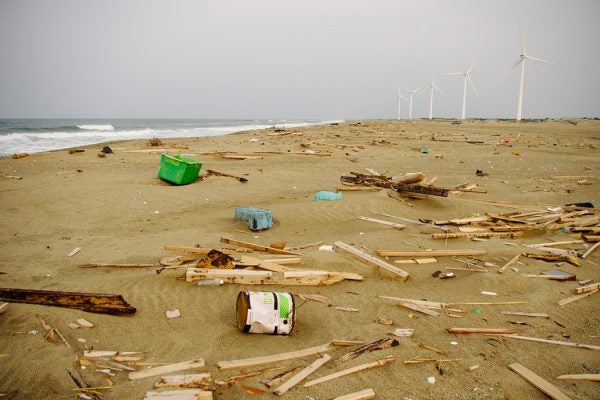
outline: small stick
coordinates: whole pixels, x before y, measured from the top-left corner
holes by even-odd
[[[511,265],[517,262],[522,254],[519,253],[510,260],[503,266],[497,271],[497,272],[501,274],[502,273]]]
[[[308,382],[304,384],[304,387],[310,387],[327,381],[351,374],[357,372],[386,365],[387,364],[396,360],[396,357],[392,356],[389,356],[370,363],[362,364],[355,367],[340,371]]]
[[[582,255],[581,258],[584,259],[586,258],[594,251],[599,247],[600,247],[600,242],[599,242],[595,244]]]
[[[331,356],[325,353],[322,357],[316,360],[304,369],[297,374],[292,377],[287,381],[276,389],[273,391],[277,395],[282,395],[307,377],[314,372],[320,367],[331,359]]]

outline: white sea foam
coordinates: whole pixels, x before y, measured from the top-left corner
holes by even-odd
[[[84,130],[108,131],[110,131],[115,130],[113,126],[109,124],[101,124],[97,125],[91,124],[89,125],[77,125],[77,128]]]

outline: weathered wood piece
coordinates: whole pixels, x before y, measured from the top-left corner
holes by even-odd
[[[351,393],[333,398],[332,400],[365,400],[374,399],[376,394],[373,390],[374,389],[368,388],[370,389],[365,389],[360,391]]]
[[[564,306],[568,304],[579,300],[587,297],[594,294],[599,293],[600,289],[593,289],[593,290],[579,294],[563,299],[561,299],[558,303],[559,306]]]
[[[158,382],[154,383],[154,388],[167,387],[192,388],[201,388],[206,390],[210,385],[212,378],[210,373],[201,373],[199,374],[173,375],[161,376]]]
[[[5,313],[8,309],[9,305],[9,303],[1,303],[0,306],[0,315]]]
[[[392,356],[387,356],[387,357],[380,359],[370,363],[363,364],[322,377],[308,382],[304,384],[304,387],[309,387],[331,380],[344,376],[351,374],[369,369],[380,367],[392,362],[396,360],[396,357]]]
[[[369,217],[359,216],[358,219],[369,222],[376,223],[383,225],[389,226],[394,228],[400,230],[404,229],[407,226],[400,224],[391,222],[383,220],[371,218]]]
[[[600,282],[595,282],[597,283],[593,283],[583,286],[582,286],[575,288],[575,292],[578,293],[584,293],[599,289],[600,289]]]
[[[156,264],[150,264],[136,263],[128,264],[108,263],[88,263],[84,264],[79,264],[79,268],[145,268],[156,267]]]
[[[383,261],[376,258],[341,241],[336,241],[334,245],[335,250],[342,254],[348,255],[356,259],[361,262],[373,267],[392,276],[396,279],[403,282],[409,277],[409,273],[403,270]]]
[[[367,175],[354,172],[351,172],[352,175],[342,175],[339,181],[357,184],[365,183],[369,185],[392,189],[398,192],[408,192],[422,194],[426,194],[444,197],[448,197],[449,189],[413,184],[402,183],[398,180],[394,180],[388,177],[373,175]]]
[[[428,308],[414,303],[410,301],[399,301],[396,303],[400,306],[407,308],[411,310],[416,311],[432,316],[436,316],[436,317],[440,315],[439,313]]]
[[[186,282],[192,282],[204,279],[220,279],[227,283],[255,285],[281,285],[314,286],[326,286],[343,281],[345,278],[344,274],[334,273],[329,274],[327,271],[308,274],[296,274],[297,276],[285,276],[285,274],[290,274],[295,275],[290,271],[280,273],[269,271],[247,270],[226,270],[210,269],[188,268],[186,272]],[[361,280],[356,275],[354,280]]]
[[[180,390],[164,391],[159,392],[151,391],[146,392],[145,396],[143,400],[213,400],[213,396],[212,391],[206,391],[199,389],[184,389]]]
[[[414,329],[408,329],[398,328],[391,332],[389,333],[391,334],[398,337],[412,337],[414,333]]]
[[[466,237],[483,238],[511,238],[521,236],[523,235],[523,232],[450,232],[446,233],[436,233],[432,234],[432,238],[437,239],[460,238]]]
[[[306,378],[331,359],[331,356],[325,353],[322,357],[316,360],[297,374],[292,377],[287,381],[273,391],[277,395],[282,395]]]
[[[507,315],[524,316],[531,317],[550,318],[550,314],[546,313],[539,313],[519,312],[505,311],[501,311],[502,314]]]
[[[389,338],[383,338],[373,342],[362,345],[355,349],[343,355],[334,361],[332,364],[335,367],[345,362],[352,360],[365,353],[373,351],[380,350],[392,347],[398,346],[399,342],[395,339]]]
[[[521,256],[520,252],[519,254],[516,255],[499,269],[497,272],[499,273],[503,273],[507,268],[517,262]]]
[[[159,366],[148,369],[131,372],[128,374],[128,378],[131,380],[139,379],[154,376],[166,374],[168,373],[197,368],[201,368],[205,366],[204,360],[200,358],[196,359],[177,363]]]
[[[527,336],[509,334],[507,335],[501,335],[504,337],[514,339],[529,341],[558,345],[562,346],[580,348],[592,350],[596,351],[600,351],[600,346],[572,342],[552,340]]]
[[[281,353],[267,356],[262,356],[244,359],[225,361],[218,362],[216,367],[220,370],[227,370],[231,369],[252,367],[255,366],[298,358],[320,353],[325,353],[337,349],[330,342],[322,345],[295,351],[285,353]]]
[[[207,174],[210,175],[218,176],[229,177],[233,178],[243,183],[247,182],[248,180],[247,178],[234,175],[221,172],[209,169],[207,169]]]
[[[515,334],[519,332],[519,330],[514,328],[505,329],[499,328],[464,328],[455,327],[451,328],[447,328],[447,332],[455,334],[470,334],[474,333],[493,334]]]
[[[573,256],[567,255],[544,254],[540,254],[522,253],[522,256],[529,258],[540,260],[547,262],[566,262],[575,266],[579,266],[579,262],[577,258]]]
[[[535,387],[543,392],[550,397],[555,400],[572,400],[568,396],[561,391],[555,386],[519,363],[514,363],[507,366]]]
[[[256,244],[223,237],[219,240],[223,243],[233,244],[239,246],[247,248],[258,251],[266,252],[274,254],[281,254],[285,255],[302,256],[298,253],[284,250],[275,248],[269,246],[265,246]]]
[[[589,249],[581,256],[582,259],[586,259],[589,255],[599,247],[600,247],[600,242],[599,242],[595,244]]]
[[[589,381],[600,382],[600,374],[571,374],[567,375],[561,375],[557,377],[556,378],[556,379],[567,380],[582,380]]]
[[[302,369],[302,366],[297,366],[292,368],[291,368],[284,371],[278,374],[273,377],[263,380],[260,382],[262,383],[268,387],[271,388],[280,384],[285,381],[292,375]]]
[[[117,315],[122,314],[132,314],[136,312],[136,309],[128,304],[120,295],[73,292],[22,289],[10,288],[0,288],[0,300],[13,303],[22,303],[44,305],[62,307],[77,309],[89,312]]]
[[[403,302],[415,304],[424,307],[432,309],[441,309],[446,307],[447,303],[435,302],[423,300],[411,299],[394,297],[378,295],[379,298],[389,299],[398,302]]]
[[[376,252],[379,256],[386,257],[433,257],[456,256],[475,256],[486,255],[488,252],[485,250],[437,250],[407,251],[385,250],[377,250]]]

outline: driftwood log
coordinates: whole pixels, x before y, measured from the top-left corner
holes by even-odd
[[[54,291],[7,288],[0,288],[0,300],[15,303],[22,303],[43,305],[72,308],[95,313],[111,314],[115,315],[120,314],[132,314],[136,312],[136,309],[128,304],[120,295]]]
[[[351,172],[351,175],[342,175],[339,180],[344,183],[359,184],[363,184],[385,188],[392,189],[398,192],[406,192],[447,197],[450,189],[441,188],[437,187],[403,183],[398,180],[394,180],[390,177],[373,175],[367,175],[354,172]]]

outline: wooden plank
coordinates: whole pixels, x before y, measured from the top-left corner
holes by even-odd
[[[334,398],[331,400],[367,400],[374,399],[376,394],[373,390],[374,389],[368,388],[370,389],[366,389],[356,392],[350,393],[340,396]]]
[[[370,363],[362,364],[355,367],[340,371],[308,382],[304,384],[304,387],[310,387],[327,381],[351,374],[369,369],[380,367],[392,362],[396,360],[396,357],[392,356],[389,356]]]
[[[127,377],[131,380],[141,379],[142,378],[165,374],[189,369],[200,368],[204,367],[205,363],[203,359],[200,358],[196,359],[172,364],[159,366],[148,369],[138,371],[130,372]]]
[[[315,354],[328,352],[337,349],[330,342],[322,345],[295,351],[285,353],[281,353],[267,356],[262,356],[244,359],[225,361],[218,362],[216,367],[220,370],[227,370],[231,369],[252,367],[260,365],[292,359],[304,357]]]
[[[498,273],[502,273],[510,266],[518,261],[521,256],[520,252],[519,254],[516,255],[497,271]]]
[[[451,328],[447,328],[448,333],[461,334],[470,334],[474,333],[493,334],[515,334],[519,332],[519,330],[514,328],[505,329],[499,328],[462,328],[455,327]]]
[[[336,241],[334,245],[335,250],[342,254],[348,255],[363,263],[373,267],[392,276],[396,279],[403,282],[409,277],[409,273],[401,269],[376,258],[366,253],[340,241]]]
[[[567,375],[561,375],[557,377],[556,378],[556,379],[567,380],[580,380],[591,381],[600,382],[600,374],[571,374]]]
[[[600,346],[584,344],[572,342],[552,340],[533,337],[528,336],[514,335],[511,334],[507,335],[501,335],[504,337],[514,339],[530,341],[563,346],[587,349],[596,351],[600,351]]]
[[[568,304],[579,300],[587,297],[594,294],[599,293],[600,289],[597,289],[579,294],[560,300],[558,303],[559,306],[564,306]]]
[[[200,388],[207,389],[210,385],[212,378],[210,373],[202,373],[200,374],[174,375],[161,376],[158,382],[154,383],[154,388],[167,387],[192,388]]]
[[[79,268],[145,268],[156,267],[156,264],[126,264],[106,263],[89,263],[85,264],[79,264]]]
[[[277,395],[282,395],[306,378],[331,359],[331,356],[325,353],[322,357],[316,360],[312,363],[273,391]]]
[[[485,216],[481,216],[477,217],[471,217],[459,219],[452,219],[448,220],[449,223],[455,225],[465,225],[469,224],[482,222],[486,222],[491,220],[489,217]]]
[[[369,222],[375,223],[392,227],[396,229],[401,230],[405,228],[407,226],[400,224],[391,222],[383,220],[371,218],[369,217],[359,216],[358,219]]]
[[[219,240],[223,243],[233,244],[239,246],[247,248],[258,251],[266,252],[274,254],[281,254],[286,255],[301,256],[300,253],[293,252],[262,245],[237,240],[223,237]]]
[[[376,252],[379,256],[386,257],[433,257],[456,256],[477,256],[486,255],[488,252],[485,250],[428,250],[418,251],[384,250],[377,250]]]
[[[510,238],[522,236],[524,232],[449,232],[447,233],[436,233],[432,234],[432,238],[437,239],[460,238],[466,237],[485,238]]]
[[[522,253],[521,255],[525,257],[539,260],[547,262],[566,262],[575,266],[579,266],[579,262],[577,258],[573,256],[567,255],[543,254]]]
[[[333,367],[336,367],[345,362],[352,360],[365,353],[368,352],[385,349],[388,348],[398,346],[399,342],[395,339],[386,337],[375,341],[364,344],[353,350],[346,353],[340,357],[335,360],[332,364]]]
[[[600,282],[595,282],[597,283],[593,283],[583,286],[582,286],[575,288],[575,292],[578,293],[584,293],[599,289],[600,289]]]
[[[37,290],[22,289],[14,288],[0,288],[0,300],[12,303],[21,303],[45,305],[77,309],[89,312],[117,315],[120,314],[132,314],[136,312],[136,309],[128,304],[121,295],[72,292]]]
[[[439,316],[439,313],[430,309],[414,303],[409,301],[398,301],[398,305],[406,308],[426,314],[432,316]]]
[[[555,400],[572,400],[568,396],[561,391],[555,386],[519,363],[515,363],[508,365],[508,367],[538,389]]]
[[[313,274],[312,276],[294,277],[284,277],[282,273],[274,273],[270,271],[240,270],[236,272],[236,270],[223,270],[230,271],[229,274],[218,270],[206,269],[188,268],[186,272],[186,282],[192,282],[203,279],[221,279],[225,283],[255,285],[280,285],[303,286],[326,286],[340,282],[344,280],[344,276],[339,274],[332,275],[324,274]],[[238,273],[243,271],[245,273]]]
[[[432,309],[440,309],[445,308],[447,304],[445,303],[422,300],[411,299],[394,297],[378,295],[379,298],[381,298],[393,300],[397,302],[409,302],[413,304],[420,305],[420,306]]]
[[[207,253],[213,249],[211,248],[200,248],[192,247],[174,246],[168,246],[170,245],[164,246],[164,251],[174,252],[189,253],[203,255],[209,254]]]
[[[586,258],[594,251],[599,247],[600,247],[600,242],[599,242],[595,244],[583,254],[581,258],[584,259]]]
[[[153,391],[146,392],[145,396],[143,400],[213,400],[212,391],[207,391],[195,389],[185,389],[183,390],[177,390],[157,392]]]
[[[550,318],[550,314],[546,313],[539,313],[519,312],[505,311],[501,311],[502,314],[507,315],[523,316],[532,317]]]

